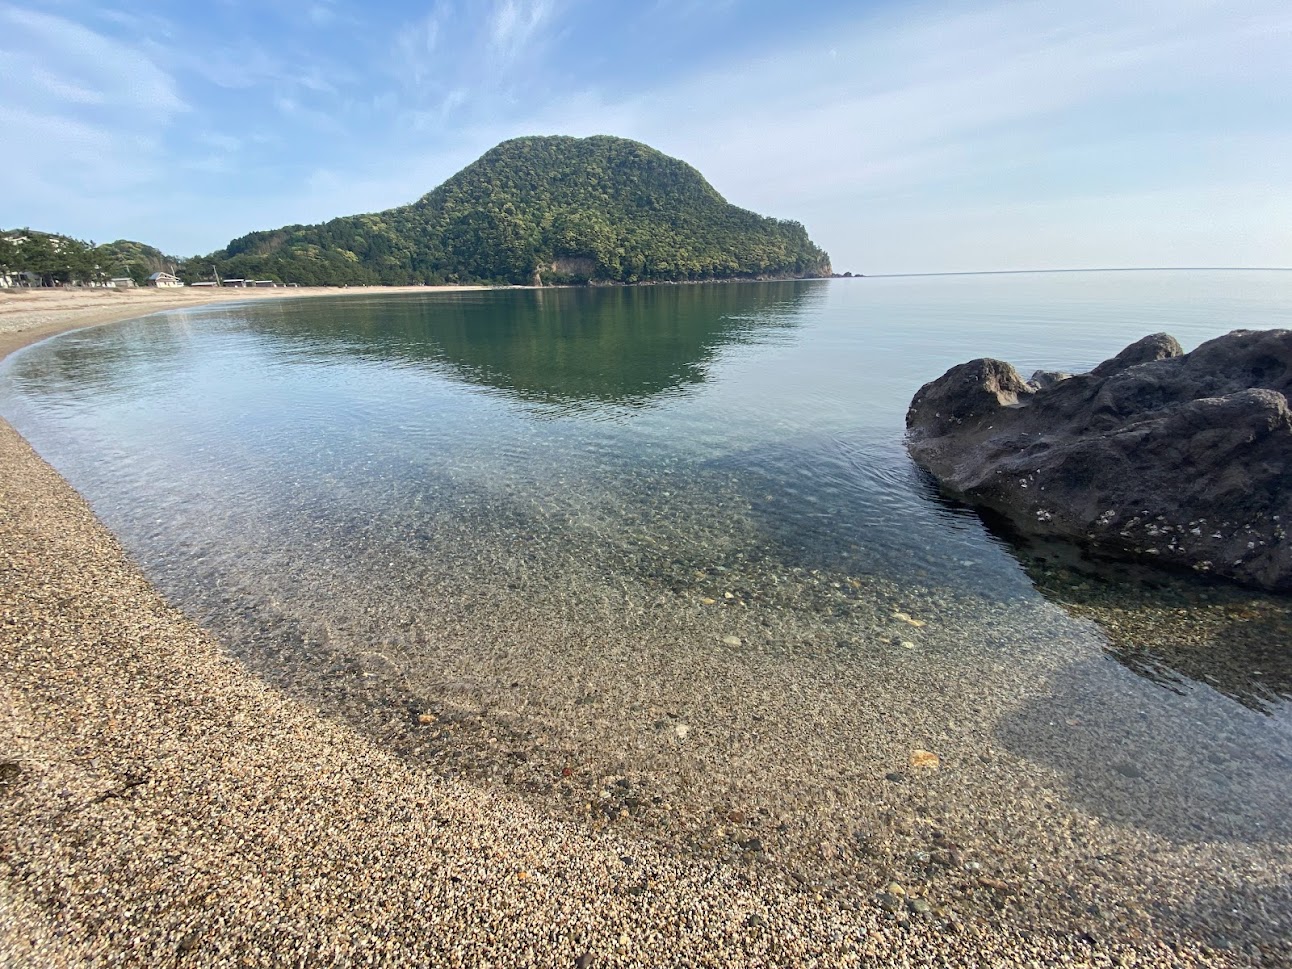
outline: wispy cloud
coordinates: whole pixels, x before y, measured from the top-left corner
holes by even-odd
[[[315,26],[320,27],[330,26],[338,20],[338,14],[334,4],[326,2],[316,2],[309,5],[306,11],[306,19]]]
[[[446,0],[438,0],[427,14],[398,28],[394,45],[395,51],[395,70],[414,86],[420,86],[435,73],[440,65],[439,48],[441,36],[452,14],[452,5]]]
[[[172,77],[134,47],[98,33],[66,18],[5,5],[0,9],[0,52],[9,67],[0,83],[0,95],[11,103],[30,104],[33,100],[47,106],[92,103],[126,112],[147,107],[155,118],[165,118],[187,108]],[[91,102],[83,94],[92,90],[97,97]]]
[[[445,126],[455,114],[495,114],[517,100],[521,92],[531,93],[546,79],[545,55],[549,53],[551,39],[559,27],[562,8],[556,0],[495,0],[479,6],[461,7],[447,0],[438,0],[426,14],[398,28],[394,44],[393,71],[404,89],[399,100],[400,121],[420,130],[433,130]]]
[[[513,61],[533,43],[552,18],[556,8],[552,0],[497,0],[489,20],[488,46],[495,56],[504,62]]]
[[[136,47],[57,15],[0,5],[0,127],[11,150],[4,155],[4,182],[22,187],[23,196],[42,200],[49,228],[89,226],[83,211],[89,203],[110,206],[156,179],[166,168],[162,134],[175,118],[189,109],[173,78]],[[91,230],[104,237],[101,225]]]

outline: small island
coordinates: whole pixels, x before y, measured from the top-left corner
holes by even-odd
[[[395,285],[482,282],[523,285],[672,282],[711,280],[831,277],[830,257],[811,241],[801,223],[765,217],[728,203],[693,167],[641,143],[617,137],[521,137],[501,143],[416,202],[377,213],[341,217],[320,225],[286,227],[244,235],[211,256],[188,261],[185,273],[191,282],[218,276],[275,280],[303,285]]]

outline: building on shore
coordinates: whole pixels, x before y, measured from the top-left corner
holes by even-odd
[[[107,285],[112,288],[123,289],[136,288],[136,284],[133,278],[126,276],[124,277],[116,277],[109,280]]]
[[[42,285],[41,277],[36,273],[28,271],[9,271],[0,273],[0,288],[36,288]]]
[[[147,282],[147,286],[160,288],[171,287],[181,287],[185,284],[178,277],[170,273],[164,272],[155,272],[148,277]]]

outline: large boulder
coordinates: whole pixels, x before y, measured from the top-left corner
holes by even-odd
[[[985,358],[960,365],[920,389],[907,412],[908,447],[915,461],[935,476],[946,490],[967,502],[998,512],[1023,534],[1063,538],[1112,554],[1205,572],[1269,590],[1292,592],[1292,553],[1285,530],[1292,521],[1292,422],[1287,399],[1292,390],[1292,330],[1237,330],[1184,354],[1176,341],[1163,333],[1146,337],[1086,374],[1043,373],[1025,382],[1009,364]]]

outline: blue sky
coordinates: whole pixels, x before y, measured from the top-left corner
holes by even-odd
[[[791,3],[780,0],[434,0],[427,2],[333,0],[214,0],[200,5],[49,0],[23,5],[0,2],[0,169],[5,187],[0,226],[28,225],[99,241],[132,237],[180,255],[210,252],[245,231],[384,208],[412,201],[501,140],[524,134],[615,134],[640,140],[694,164],[732,203],[803,223],[841,271],[886,272],[1147,265],[1292,265],[1292,3],[1282,0]]]

